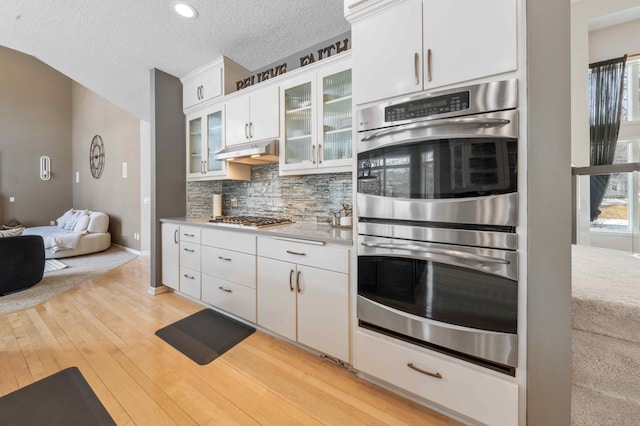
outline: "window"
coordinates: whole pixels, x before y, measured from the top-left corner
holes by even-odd
[[[607,191],[600,207],[601,213],[598,218],[591,225],[592,230],[597,230],[619,232],[638,232],[640,228],[638,217],[638,194],[640,194],[640,186],[636,173],[625,173],[612,175],[609,180]],[[627,60],[624,82],[622,106],[622,120],[613,164],[633,162],[640,162],[640,57],[635,57]]]

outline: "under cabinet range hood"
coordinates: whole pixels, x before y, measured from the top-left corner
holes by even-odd
[[[239,144],[230,146],[215,154],[215,160],[223,160],[228,162],[232,162],[244,164],[254,165],[279,162],[279,142],[276,138],[275,140],[266,140]]]

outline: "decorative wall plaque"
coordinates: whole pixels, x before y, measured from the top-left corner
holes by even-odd
[[[103,172],[105,160],[105,156],[104,145],[101,136],[95,135],[92,140],[90,147],[90,157],[89,155],[90,168],[92,176],[97,179],[100,178]]]

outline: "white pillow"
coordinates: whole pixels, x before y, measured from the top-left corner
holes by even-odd
[[[57,219],[57,225],[59,229],[64,229],[66,223],[71,217],[74,214],[75,210],[73,209],[69,209],[71,210],[66,211],[62,216]]]
[[[71,216],[65,223],[63,229],[71,231],[73,230],[77,222],[81,216],[84,212],[82,211],[75,211]]]
[[[18,228],[14,228],[6,230],[0,230],[0,238],[5,237],[21,236],[25,228],[23,227],[16,227]]]
[[[74,232],[79,232],[86,233],[90,218],[90,216],[86,214],[81,214],[76,223],[74,228],[73,229]]]

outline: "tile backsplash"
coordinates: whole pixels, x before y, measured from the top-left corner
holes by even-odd
[[[192,217],[211,217],[213,194],[222,194],[222,215],[227,216],[252,215],[288,218],[298,222],[323,222],[331,217],[331,212],[341,210],[343,202],[352,205],[352,173],[322,174],[298,176],[279,176],[277,163],[251,167],[251,181],[212,181],[187,183],[187,216]],[[232,198],[237,198],[238,203],[237,207],[232,206]]]

